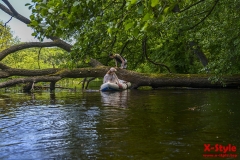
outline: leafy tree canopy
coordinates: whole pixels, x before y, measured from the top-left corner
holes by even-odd
[[[8,48],[12,45],[19,43],[19,41],[18,37],[13,37],[13,35],[9,26],[8,26],[2,22],[0,20],[0,51],[1,51]]]
[[[209,72],[218,74],[229,73],[239,73],[240,67],[238,63],[239,55],[239,19],[240,1],[236,0],[227,0],[223,1],[217,0],[161,0],[88,0],[84,1],[76,0],[32,0],[32,4],[26,4],[32,11],[30,26],[36,29],[34,35],[40,39],[50,36],[57,36],[63,39],[75,43],[70,56],[73,61],[86,60],[90,57],[98,58],[103,64],[108,64],[109,60],[106,55],[111,52],[118,52],[125,56],[128,60],[130,69],[136,69],[140,71],[157,72],[168,72],[165,69],[156,65],[149,63],[149,59],[157,63],[163,63],[171,68],[172,72],[183,73],[188,73]],[[207,65],[202,65],[201,60],[194,51],[202,52],[208,60]]]
[[[66,51],[63,50],[56,47],[52,47],[54,48],[30,48],[25,50],[21,50],[13,53],[4,58],[1,62],[6,65],[8,65],[15,68],[24,69],[39,69],[61,67],[66,67],[67,62],[66,61]],[[23,44],[21,43],[18,37],[14,37],[12,31],[11,33],[11,29],[6,23],[0,22],[0,52],[9,48],[12,46],[19,44]]]

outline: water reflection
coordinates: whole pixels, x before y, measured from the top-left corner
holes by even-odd
[[[71,96],[70,94],[67,99],[60,99],[59,100],[60,95],[50,94],[40,95],[42,94],[26,94],[22,95],[10,95],[3,98],[0,108],[0,159],[54,159],[63,158],[76,159],[80,154],[82,158],[88,159],[94,153],[98,152],[98,148],[95,141],[99,137],[95,126],[98,122],[97,118],[99,117],[99,108],[94,106],[88,107],[80,105],[81,99],[73,98],[77,102],[71,101],[71,105],[67,104]]]
[[[202,159],[203,147],[205,143],[226,145],[231,144],[240,147],[240,138],[239,136],[240,128],[238,124],[240,111],[239,107],[240,103],[240,91],[236,90],[232,91],[223,91],[197,90],[193,91],[183,90],[177,91],[171,90],[149,91],[133,91],[113,92],[73,93],[59,93],[51,94],[47,93],[19,94],[0,95],[0,159],[100,159]]]
[[[101,100],[103,104],[103,106],[110,106],[121,107],[126,108],[127,106],[127,101],[129,97],[128,90],[123,90],[125,91],[113,92],[100,92],[101,94]]]

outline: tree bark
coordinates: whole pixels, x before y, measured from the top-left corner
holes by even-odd
[[[221,88],[224,86],[220,83],[213,83],[208,79],[213,75],[207,74],[158,74],[140,73],[128,70],[118,68],[116,73],[119,78],[128,81],[132,83],[132,88],[138,89],[136,88],[143,86],[151,86],[152,88],[167,87],[182,87],[203,88]],[[51,72],[46,72],[46,74],[42,76],[42,71],[30,70],[25,70],[22,73],[18,68],[17,71],[19,72],[14,72],[14,69],[10,69],[12,73],[18,73],[10,76],[28,76],[24,78],[19,78],[8,80],[10,81],[0,83],[0,88],[12,86],[22,83],[52,82],[56,82],[64,78],[73,78],[96,77],[103,77],[110,68],[111,67],[99,65],[92,68],[80,68],[69,70],[71,69],[52,69]],[[240,75],[236,75],[232,76],[224,76],[225,88],[238,88],[240,85]],[[93,64],[98,61],[92,59]],[[11,74],[5,73],[9,75]]]
[[[52,81],[50,84],[50,92],[52,92],[56,89],[55,88],[56,81]]]
[[[23,86],[23,92],[30,92],[32,88],[33,84],[33,82],[29,82],[24,85],[26,86]]]

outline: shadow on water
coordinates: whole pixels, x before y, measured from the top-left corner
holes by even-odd
[[[238,147],[240,146],[240,139],[239,135],[240,129],[238,124],[240,119],[239,115],[240,95],[240,90],[176,90],[163,90],[143,91],[131,90],[120,92],[61,92],[53,94],[45,93],[23,94],[0,94],[0,159],[172,159],[204,159],[203,154],[216,155],[223,153],[212,150],[210,152],[204,151],[204,144],[209,144],[213,146],[217,144],[226,146],[230,144],[237,147],[237,152],[227,152],[226,155],[234,154],[239,155]]]

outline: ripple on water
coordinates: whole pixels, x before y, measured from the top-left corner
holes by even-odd
[[[49,95],[38,94],[27,96],[23,94],[16,95],[12,98],[7,97],[0,101],[0,159],[95,159],[202,159],[203,143],[230,143],[239,146],[239,107],[240,101],[238,97],[240,96],[236,91],[222,94],[220,90],[216,92],[210,91],[189,91],[183,90],[176,94],[174,90],[161,91],[131,91],[122,93],[108,94],[103,95],[100,93],[68,94],[55,95],[55,99],[50,98]]]

